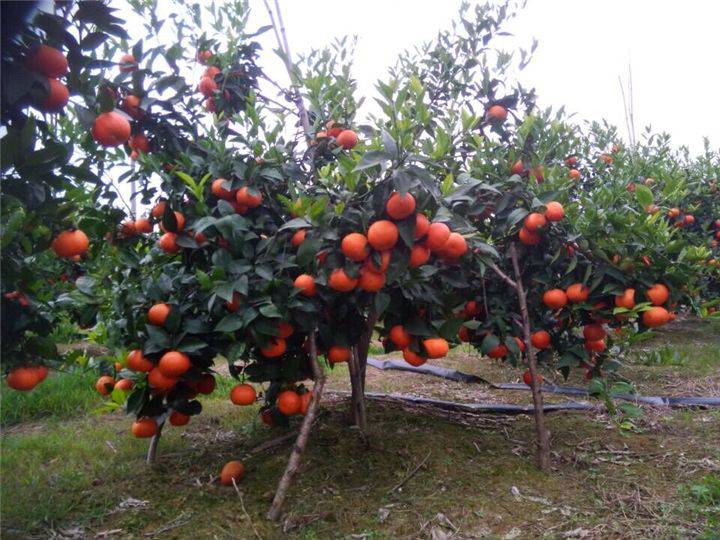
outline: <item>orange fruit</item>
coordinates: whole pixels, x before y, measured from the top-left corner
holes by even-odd
[[[150,152],[150,143],[146,136],[142,134],[137,134],[129,138],[128,144],[131,149],[146,153]]]
[[[87,235],[79,229],[62,231],[52,242],[51,249],[60,257],[64,257],[68,258],[83,254],[89,249],[89,241]]]
[[[275,337],[271,337],[265,346],[260,348],[261,354],[267,358],[275,358],[281,356],[285,353],[286,349],[286,343],[283,338]]]
[[[545,292],[543,296],[543,302],[551,309],[559,309],[565,306],[568,302],[568,298],[566,294],[563,290],[559,289],[553,289]]]
[[[286,416],[291,416],[296,414],[300,411],[301,405],[300,397],[294,390],[286,390],[279,393],[277,397],[277,406],[279,411]]]
[[[115,385],[115,381],[113,377],[105,375],[107,376],[101,376],[97,381],[95,386],[98,393],[105,396],[111,393]]]
[[[181,231],[184,229],[185,221],[184,215],[177,211],[173,212],[175,218],[176,224],[176,229],[173,231],[169,231],[176,233]],[[165,228],[161,222],[160,227],[163,232],[167,232]]]
[[[49,88],[47,96],[38,103],[39,110],[46,112],[58,112],[64,109],[69,100],[69,92],[66,86],[55,78],[48,78],[48,84]]]
[[[427,359],[416,353],[409,348],[405,348],[403,351],[403,357],[406,362],[411,365],[417,367],[422,365],[426,363]]]
[[[369,270],[374,272],[381,273],[386,272],[389,266],[391,258],[391,250],[387,250],[380,252],[381,260],[379,267],[374,261],[373,257],[369,257],[365,260],[364,267]]]
[[[327,360],[332,363],[346,362],[350,360],[352,354],[350,349],[346,347],[334,345],[329,348],[327,355]]]
[[[212,97],[214,93],[218,88],[218,86],[213,77],[206,76],[202,76],[198,85],[198,90],[204,97],[208,98]]]
[[[312,391],[307,391],[300,395],[301,404],[299,413],[302,415],[306,415],[312,398]]]
[[[463,342],[469,342],[470,340],[470,332],[468,328],[464,326],[461,326],[458,331],[458,335],[459,339]]]
[[[155,367],[148,373],[147,379],[150,385],[155,388],[159,390],[168,390],[174,387],[177,382],[177,379],[168,377],[161,372],[159,368]]]
[[[357,285],[360,289],[369,292],[376,292],[380,290],[384,287],[386,279],[384,273],[378,273],[364,267],[360,269],[359,278]]]
[[[169,378],[177,378],[189,370],[192,366],[190,359],[186,354],[178,351],[169,351],[162,356],[158,364],[158,368],[163,375]]]
[[[315,281],[313,277],[307,274],[301,274],[295,279],[293,284],[295,288],[299,289],[304,296],[312,297],[316,295],[316,288]]]
[[[239,308],[241,304],[242,298],[239,292],[233,292],[232,300],[224,303],[226,309],[231,312],[236,312]]]
[[[131,430],[134,436],[140,438],[148,438],[154,436],[157,432],[157,425],[156,421],[152,418],[147,417],[143,417],[133,422]]]
[[[238,190],[236,195],[236,199],[237,203],[243,206],[250,208],[254,208],[259,206],[262,202],[263,198],[261,193],[257,190],[253,190],[254,194],[247,185]]]
[[[658,306],[662,305],[668,300],[669,296],[669,290],[664,284],[656,283],[646,291],[646,295],[653,305]]]
[[[426,246],[431,251],[439,251],[445,246],[450,236],[451,232],[448,226],[443,223],[435,222],[430,225],[427,233]]]
[[[642,313],[642,320],[645,325],[651,328],[662,326],[670,321],[670,314],[664,307],[655,306]]]
[[[204,374],[197,383],[196,386],[197,391],[202,394],[211,394],[214,390],[216,386],[216,382],[214,376],[211,374]]]
[[[601,324],[589,324],[584,327],[583,331],[583,335],[586,341],[598,341],[604,339],[606,333]]]
[[[473,300],[466,302],[463,311],[464,316],[468,318],[472,318],[482,313],[482,308],[478,305],[476,301]]]
[[[238,384],[231,389],[230,396],[231,402],[236,405],[243,406],[251,405],[256,401],[257,397],[255,389],[249,384]]]
[[[149,372],[154,366],[152,362],[145,357],[144,357],[141,349],[135,349],[128,354],[127,358],[127,362],[128,368],[134,371],[143,372]]]
[[[203,74],[203,77],[209,77],[213,79],[215,78],[215,76],[221,73],[221,69],[216,66],[208,66]]]
[[[507,109],[503,106],[497,104],[490,107],[487,111],[486,116],[488,120],[493,123],[501,123],[505,121],[507,117],[508,113]]]
[[[531,171],[533,176],[538,184],[543,183],[544,179],[544,169],[543,165],[538,165],[534,167],[533,167]]]
[[[296,231],[291,238],[291,244],[296,247],[301,245],[305,240],[306,236],[306,230],[302,229]]]
[[[217,110],[215,99],[211,97],[205,100],[204,104],[205,110],[214,114]]]
[[[525,343],[518,337],[514,337],[514,339],[518,347],[521,352],[525,352],[526,348]]]
[[[581,283],[574,283],[567,288],[566,293],[568,300],[572,303],[578,303],[583,302],[587,300],[589,296],[589,289]]]
[[[447,355],[449,351],[449,344],[445,339],[440,337],[430,338],[423,340],[423,346],[427,352],[428,358],[432,359],[441,358]]]
[[[127,391],[133,388],[134,384],[134,382],[130,379],[121,379],[115,384],[115,388],[117,388],[124,391]]]
[[[68,63],[67,59],[61,51],[47,45],[40,45],[29,54],[25,61],[25,67],[30,70],[43,75],[49,78],[58,78],[62,77],[68,73]]]
[[[220,199],[229,200],[233,200],[233,192],[222,186],[227,182],[224,178],[218,178],[212,181],[211,188],[211,193]]]
[[[152,224],[149,219],[145,218],[139,218],[134,222],[134,226],[135,230],[139,233],[151,233],[153,228]]]
[[[38,383],[44,381],[47,376],[49,372],[49,368],[47,366],[43,365],[39,365],[37,366],[33,366],[32,369],[34,369],[35,373],[37,377]]]
[[[410,216],[415,211],[416,205],[416,201],[412,194],[408,193],[402,195],[398,192],[393,192],[386,204],[386,211],[389,217],[395,220],[402,220]]]
[[[430,250],[423,244],[414,244],[411,250],[409,262],[409,268],[416,268],[425,264],[429,260],[430,256]]]
[[[199,50],[196,54],[196,60],[201,64],[205,65],[207,61],[207,60],[211,58],[213,53],[211,51],[207,50]]]
[[[283,321],[279,323],[278,327],[280,334],[280,338],[286,339],[291,336],[294,332],[294,327],[289,323]]]
[[[524,227],[519,230],[519,238],[522,244],[531,246],[536,245],[541,242],[541,235],[534,231],[530,231]]]
[[[449,236],[445,244],[442,249],[442,255],[445,257],[454,259],[460,257],[466,253],[468,249],[466,241],[464,237],[458,233],[452,232]]]
[[[531,386],[532,384],[532,376],[529,370],[526,370],[523,375],[523,381],[527,386]],[[538,385],[542,385],[543,381],[543,377],[539,374],[536,374],[536,381]]]
[[[180,426],[187,425],[190,420],[190,416],[184,414],[177,411],[173,411],[169,417],[169,421],[171,425],[176,426]]]
[[[580,177],[581,176],[579,171],[576,169],[571,169],[569,172],[569,177],[573,180],[578,180]]]
[[[531,336],[531,342],[533,346],[537,349],[545,349],[550,347],[551,341],[551,337],[549,333],[544,330],[534,332]]]
[[[368,240],[365,235],[358,233],[351,233],[343,237],[341,244],[341,252],[349,259],[357,262],[365,260],[369,256]]]
[[[166,320],[170,313],[171,309],[170,305],[163,303],[159,303],[152,306],[148,311],[147,315],[148,323],[154,325],[163,326]]]
[[[370,244],[373,248],[379,251],[389,250],[394,247],[397,242],[399,233],[397,227],[393,222],[386,220],[380,220],[375,222],[369,227],[367,237]]]
[[[20,391],[28,391],[33,389],[38,383],[38,374],[32,367],[19,367],[11,370],[7,376],[7,383],[10,388]]]
[[[607,154],[603,154],[600,156],[600,160],[604,162],[604,163],[608,165],[613,163],[614,162],[614,158],[611,156]]]
[[[333,270],[328,279],[328,286],[332,289],[342,292],[348,292],[355,288],[358,282],[358,280],[349,277],[341,267],[337,269]]]
[[[569,167],[571,167],[577,164],[578,162],[578,158],[575,156],[570,156],[565,159],[565,164]]]
[[[635,293],[635,289],[629,288],[624,291],[623,295],[619,295],[615,296],[615,303],[616,307],[623,307],[628,309],[632,309],[635,305],[635,301],[634,299]]]
[[[564,218],[564,210],[562,205],[557,202],[553,201],[546,204],[546,210],[544,216],[548,221],[553,222],[558,222]]]
[[[120,66],[120,72],[129,72],[136,71],[138,68],[137,62],[132,54],[125,54],[120,57],[119,62]]]
[[[161,200],[154,206],[151,212],[151,216],[158,220],[162,218],[164,214],[167,205],[167,201]]]
[[[695,219],[693,215],[688,214],[684,217],[683,221],[685,225],[690,225],[694,223],[695,221]]]
[[[419,239],[423,237],[429,231],[430,223],[425,214],[421,213],[416,213],[416,221],[414,235],[414,239]]]
[[[606,348],[606,344],[603,338],[602,340],[590,341],[585,341],[585,347],[587,351],[598,353],[603,352]]]
[[[172,254],[179,252],[180,248],[177,243],[177,234],[172,232],[166,232],[159,238],[158,243],[159,246],[164,252]]]
[[[539,213],[531,213],[524,219],[524,228],[531,232],[535,232],[542,228],[546,226],[547,222],[546,217]]]
[[[120,233],[122,236],[127,238],[135,236],[136,234],[135,222],[131,220],[122,223],[120,227]]]
[[[101,146],[108,147],[113,147],[121,145],[129,139],[131,132],[131,128],[127,118],[116,112],[112,111],[99,114],[94,122],[92,129],[92,136]]]
[[[357,144],[358,140],[357,134],[351,130],[343,130],[337,135],[336,140],[337,144],[344,149],[348,150],[352,148]]]
[[[245,471],[244,465],[239,461],[230,461],[223,466],[220,475],[220,483],[224,485],[233,485],[233,480],[237,483],[244,477]]]
[[[510,170],[512,175],[513,174],[517,174],[518,175],[522,173],[524,169],[524,165],[522,161],[523,160],[517,160],[512,166]]]
[[[495,359],[505,357],[509,351],[506,345],[500,344],[493,348],[487,353],[487,357]]]
[[[390,329],[389,334],[389,338],[398,349],[404,349],[410,346],[411,340],[411,336],[405,329],[402,325],[395,325]]]

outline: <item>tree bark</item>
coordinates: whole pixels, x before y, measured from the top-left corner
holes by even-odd
[[[365,436],[366,430],[366,415],[364,393],[364,381],[360,369],[358,346],[352,347],[352,355],[348,365],[350,374],[351,388],[351,410],[353,422]]]
[[[531,376],[531,386],[534,409],[534,415],[537,438],[538,452],[538,464],[542,471],[549,472],[550,464],[549,435],[545,426],[543,399],[537,375],[537,362],[534,349],[531,342],[530,320],[527,305],[526,296],[522,281],[515,244],[511,243],[509,252],[515,275],[515,282],[522,319],[523,337],[526,347],[528,366]]]
[[[322,367],[318,364],[315,336],[315,331],[310,336],[310,355],[315,381],[312,396],[307,413],[303,419],[297,439],[292,451],[285,470],[281,478],[267,516],[271,520],[276,520],[280,517],[283,503],[294,477],[297,472],[311,432],[312,425],[316,417],[326,380]]]
[[[164,415],[159,418],[158,427],[156,434],[152,437],[149,445],[146,459],[146,463],[153,465],[156,461],[157,449],[160,439],[166,416]]]

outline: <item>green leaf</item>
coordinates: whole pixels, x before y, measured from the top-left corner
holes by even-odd
[[[447,340],[451,341],[456,339],[458,335],[458,332],[463,323],[463,319],[457,318],[450,318],[444,322],[438,331],[439,335]]]
[[[233,332],[243,327],[244,323],[242,315],[235,313],[230,313],[223,318],[219,322],[214,329],[215,332]]]
[[[483,340],[481,346],[481,352],[485,355],[496,347],[501,343],[498,337],[492,334],[488,334]]]
[[[649,205],[653,203],[653,194],[651,190],[647,187],[641,184],[636,184],[635,191],[636,199],[643,209]]]

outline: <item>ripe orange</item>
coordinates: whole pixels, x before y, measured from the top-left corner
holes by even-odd
[[[140,438],[148,438],[154,436],[157,432],[157,425],[156,421],[152,418],[147,417],[143,417],[133,422],[131,430],[134,436]]]
[[[94,122],[92,129],[92,135],[95,141],[105,147],[113,147],[121,145],[129,139],[131,132],[131,128],[129,123],[126,118],[117,112],[112,111],[99,114]]]
[[[447,241],[442,249],[442,255],[448,258],[455,259],[460,257],[466,253],[468,249],[466,241],[464,237],[458,233],[452,232],[449,236]]]
[[[386,280],[384,273],[375,272],[365,267],[360,269],[359,275],[358,288],[367,292],[376,292],[380,290],[384,287]]]
[[[206,111],[213,113],[215,113],[217,110],[215,99],[211,97],[205,100],[204,104]]]
[[[301,400],[299,395],[294,390],[286,390],[279,393],[277,397],[277,406],[279,411],[286,416],[291,416],[296,414],[300,411],[301,405]]]
[[[523,160],[518,160],[512,165],[511,170],[511,174],[516,174],[518,175],[522,173],[524,169],[524,165],[522,161]]]
[[[694,215],[686,214],[683,220],[684,224],[686,225],[690,225],[694,223],[695,221]]]
[[[500,344],[493,348],[487,353],[487,357],[495,359],[505,357],[509,351],[506,345]]]
[[[616,307],[623,307],[628,309],[632,309],[635,305],[635,301],[634,299],[635,293],[635,289],[629,288],[624,291],[623,295],[615,296],[615,303]]]
[[[245,471],[244,465],[239,461],[230,461],[223,466],[220,475],[220,482],[224,485],[233,485],[233,480],[237,483],[244,477]]]
[[[120,227],[120,235],[126,238],[130,238],[136,235],[135,221],[129,220],[122,223]]]
[[[409,262],[409,268],[416,268],[425,264],[429,260],[430,256],[430,250],[423,244],[414,244],[411,250]]]
[[[28,55],[25,61],[25,67],[30,70],[43,75],[49,78],[58,78],[62,77],[68,73],[68,61],[61,51],[47,45],[40,45]]]
[[[585,347],[587,351],[598,353],[603,352],[606,348],[606,344],[603,338],[602,340],[590,341],[585,341]]]
[[[302,229],[296,231],[291,238],[291,244],[296,247],[301,245],[305,240],[306,236],[306,230]]]
[[[531,336],[531,342],[533,346],[537,349],[545,349],[550,347],[551,341],[551,337],[549,333],[544,330],[534,332]]]
[[[332,289],[342,292],[348,292],[355,288],[358,282],[358,280],[349,277],[342,268],[338,268],[333,270],[328,279],[328,286]]]
[[[547,220],[542,214],[538,213],[531,213],[524,219],[524,228],[531,232],[535,232],[547,225]]]
[[[36,366],[32,366],[31,370],[32,369],[34,370],[37,377],[38,383],[44,381],[47,376],[49,372],[49,368],[47,366],[43,365],[38,365]]]
[[[471,301],[467,301],[463,309],[464,316],[468,318],[472,318],[482,313],[482,308],[478,305],[476,301],[472,300]]]
[[[184,229],[185,221],[184,215],[177,211],[173,212],[175,218],[176,224],[176,231],[169,231],[176,233],[181,231]],[[160,227],[163,232],[167,232],[165,228],[161,222]]]
[[[564,291],[560,289],[553,289],[545,292],[543,296],[543,302],[551,309],[559,309],[565,306],[568,302],[568,298]]]
[[[364,267],[369,270],[374,272],[381,273],[386,272],[389,266],[391,258],[392,250],[385,250],[380,253],[381,261],[379,266],[374,262],[373,257],[369,257],[365,260]]]
[[[51,242],[51,249],[60,257],[72,257],[83,254],[89,249],[89,241],[87,235],[79,229],[63,231]]]
[[[148,233],[152,232],[153,226],[149,219],[145,218],[138,218],[134,223],[134,227],[137,232],[142,233]]]
[[[538,184],[543,183],[544,179],[544,166],[542,165],[538,165],[534,167],[533,167],[531,171],[533,176]]]
[[[646,295],[653,305],[658,306],[662,305],[668,300],[669,296],[669,290],[664,284],[656,283],[646,291]]]
[[[237,191],[236,198],[237,203],[243,206],[250,208],[254,208],[258,206],[262,203],[263,198],[261,193],[253,188],[252,193],[248,186],[244,186]]]
[[[203,74],[204,77],[209,77],[213,79],[215,78],[215,76],[221,73],[221,69],[219,67],[215,66],[208,66]]]
[[[357,262],[365,260],[369,256],[368,240],[365,235],[358,233],[351,233],[343,237],[341,244],[341,251],[349,259]]]
[[[580,177],[581,176],[579,171],[576,169],[571,169],[569,172],[569,177],[573,180],[578,180]]]
[[[493,123],[501,123],[505,121],[507,117],[508,113],[507,109],[501,105],[492,105],[487,111],[486,116],[488,120]]]
[[[212,194],[221,199],[227,200],[231,200],[233,197],[233,192],[222,186],[227,182],[224,178],[218,178],[212,181],[211,190]]]
[[[352,354],[350,349],[346,347],[334,345],[329,348],[327,355],[327,360],[332,363],[346,362],[350,360]]]
[[[429,231],[430,223],[425,214],[419,212],[416,215],[416,221],[414,235],[414,239],[419,239],[423,237]]]
[[[278,324],[278,328],[280,333],[280,338],[286,339],[291,336],[294,332],[294,327],[289,323],[283,321]]]
[[[283,338],[275,337],[271,337],[265,346],[260,348],[260,351],[262,355],[268,358],[275,358],[281,356],[285,353],[286,349],[286,343]]]
[[[28,391],[33,389],[38,383],[38,374],[32,367],[19,367],[13,369],[9,372],[6,380],[9,387],[15,390],[22,391]]]
[[[651,328],[662,326],[670,321],[670,314],[664,307],[655,306],[642,313],[642,320],[645,325]]]
[[[163,303],[159,303],[154,305],[148,310],[147,317],[149,324],[160,326],[163,326],[166,320],[169,315],[171,310],[171,306],[167,304]]]
[[[395,325],[390,329],[389,334],[389,338],[398,349],[404,349],[410,346],[411,340],[411,336],[405,329],[402,325]]]
[[[142,355],[142,349],[135,349],[128,354],[127,358],[127,362],[128,368],[135,371],[144,372],[149,372],[154,366],[152,362]]]
[[[532,384],[532,376],[529,370],[526,370],[523,375],[523,381],[527,386],[531,386]],[[543,384],[543,379],[542,375],[538,374],[536,374],[536,381],[538,386]]]
[[[214,376],[208,373],[203,375],[197,383],[196,385],[196,389],[199,393],[204,394],[211,394],[214,390],[216,386],[216,382]]]
[[[224,303],[226,309],[231,312],[237,312],[241,304],[242,298],[240,294],[237,291],[233,292],[232,300]]]
[[[412,194],[406,192],[404,196],[397,192],[393,192],[386,204],[386,212],[393,220],[401,220],[407,218],[415,211],[416,205],[416,201]]]
[[[564,210],[562,205],[557,202],[553,201],[546,204],[546,210],[544,215],[547,220],[551,222],[558,222],[564,218]]]
[[[571,167],[577,164],[579,159],[575,156],[568,156],[565,160],[565,164],[569,167]]]
[[[159,390],[168,390],[174,387],[177,382],[177,379],[168,377],[161,372],[159,368],[155,367],[148,373],[147,379],[151,386]]]
[[[597,341],[601,340],[605,337],[606,333],[604,329],[601,324],[589,324],[584,327],[583,331],[583,335],[586,341]]]
[[[470,332],[468,328],[464,326],[461,326],[458,331],[458,335],[459,339],[463,342],[469,342],[470,340]]]
[[[102,395],[109,395],[112,391],[115,385],[115,381],[113,377],[105,375],[107,376],[101,376],[97,381],[95,386],[98,393]]]
[[[173,411],[169,417],[169,421],[171,425],[176,426],[180,426],[187,425],[190,420],[190,416],[184,414],[177,411]]]
[[[158,220],[162,218],[164,214],[167,205],[167,201],[161,200],[154,206],[151,212],[151,216]]]
[[[299,413],[302,415],[306,415],[312,398],[312,391],[307,391],[300,395],[301,404]]]
[[[127,391],[133,388],[134,384],[134,382],[130,379],[121,379],[115,384],[115,388],[117,388],[124,391]]]
[[[336,140],[337,144],[344,149],[348,150],[353,148],[357,144],[358,140],[357,134],[351,130],[343,130],[337,135]]]
[[[311,297],[316,295],[316,288],[315,281],[313,277],[307,274],[301,274],[295,279],[293,284],[295,288],[300,289],[301,293],[305,296]]]
[[[138,68],[137,62],[132,54],[124,54],[119,58],[120,70],[122,72],[129,72],[136,71]]]
[[[158,368],[163,375],[169,378],[177,378],[189,370],[192,366],[190,359],[186,354],[178,351],[169,351],[164,354],[159,361]]]
[[[531,246],[540,243],[541,239],[541,235],[534,231],[530,231],[524,227],[519,230],[519,238],[522,244]]]
[[[208,76],[203,76],[200,80],[198,86],[198,90],[204,97],[208,98],[212,97],[214,93],[218,88],[218,86],[214,79]]]
[[[38,103],[39,110],[46,112],[58,112],[64,109],[69,100],[69,92],[66,86],[55,78],[49,78],[48,83],[49,87],[48,94],[43,100]]]
[[[142,134],[137,134],[129,138],[128,144],[131,149],[146,153],[150,152],[150,143],[146,136]]]
[[[589,288],[585,286],[581,283],[574,283],[567,288],[566,293],[568,300],[572,303],[578,303],[583,302],[587,300],[589,296]]]
[[[424,340],[423,344],[428,355],[428,358],[432,359],[441,358],[447,355],[449,351],[449,344],[444,338],[438,337],[436,338],[429,338]]]
[[[449,238],[451,233],[450,229],[446,224],[438,222],[434,222],[429,227],[427,234],[426,245],[429,250],[434,252],[443,249]]]
[[[526,348],[525,343],[518,337],[514,337],[514,339],[517,345],[521,352],[525,352]]]
[[[177,234],[172,232],[166,232],[159,238],[158,243],[159,246],[164,252],[172,254],[179,252],[180,248],[177,243]]]
[[[604,162],[607,165],[611,164],[614,162],[614,158],[611,156],[607,154],[603,154],[600,156],[600,160]]]
[[[427,359],[416,353],[409,348],[405,348],[403,351],[403,357],[406,362],[411,365],[417,367],[422,365],[426,363]]]
[[[254,388],[249,384],[238,384],[231,389],[230,396],[231,402],[236,405],[243,406],[251,405],[257,400],[257,394]]]
[[[389,250],[394,247],[398,239],[398,228],[394,223],[388,220],[380,220],[375,222],[369,227],[367,237],[370,244],[373,248],[379,251]]]

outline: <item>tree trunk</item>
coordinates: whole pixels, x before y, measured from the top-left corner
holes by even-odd
[[[147,454],[146,461],[147,464],[154,464],[156,461],[157,448],[161,437],[161,435],[165,420],[165,415],[159,418],[157,433],[151,438],[151,439]]]
[[[283,504],[294,477],[297,472],[308,441],[313,422],[316,416],[326,380],[325,375],[317,360],[317,353],[315,337],[315,331],[310,336],[310,355],[315,381],[312,396],[307,413],[303,419],[299,433],[282,477],[279,483],[273,500],[267,515],[268,519],[273,520],[279,519]]]
[[[352,349],[352,355],[348,365],[350,374],[351,388],[351,410],[353,422],[365,436],[366,430],[366,417],[364,391],[364,381],[362,377],[360,369],[358,347],[354,346]]]
[[[523,339],[526,346],[528,365],[532,380],[531,385],[538,450],[537,454],[539,467],[547,473],[550,469],[549,435],[545,426],[542,392],[538,383],[537,370],[537,363],[534,349],[531,342],[530,320],[527,305],[526,297],[516,251],[514,243],[510,245],[509,253],[512,261],[515,277],[516,288],[522,320],[523,332]]]

